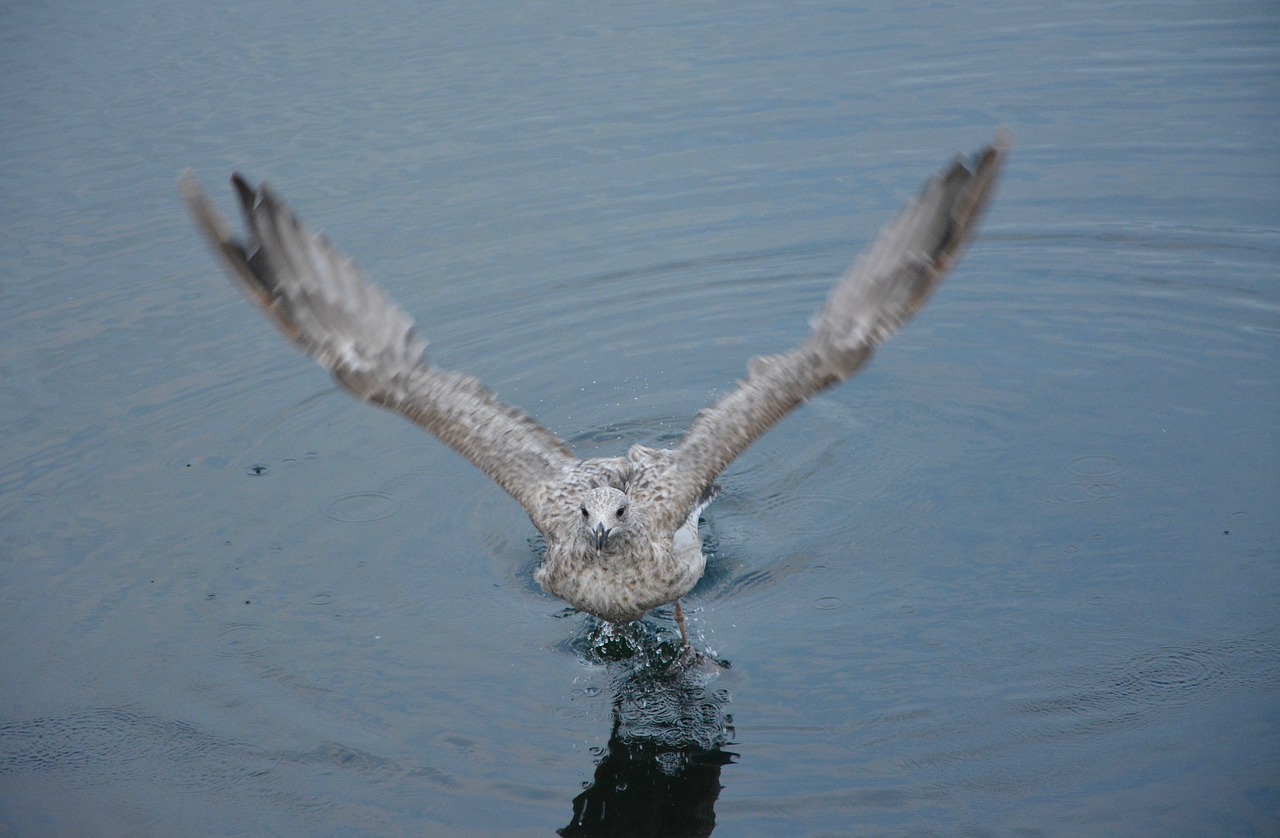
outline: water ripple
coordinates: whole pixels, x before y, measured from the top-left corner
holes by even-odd
[[[1075,458],[1068,463],[1067,470],[1074,474],[1086,478],[1097,478],[1108,477],[1120,473],[1123,469],[1123,461],[1118,457],[1111,455],[1083,455]]]
[[[1280,644],[1271,641],[1246,639],[1177,646],[1162,646],[1134,655],[1113,669],[1098,673],[1091,683],[1058,694],[1017,703],[1016,712],[1037,721],[1037,731],[1028,738],[1036,740],[1101,733],[1136,724],[1231,688],[1276,689],[1280,684]]]
[[[217,639],[218,653],[220,657],[250,660],[259,660],[268,657],[273,649],[277,647],[282,640],[281,634],[258,623],[228,623],[219,631]]]
[[[377,522],[391,518],[399,512],[401,503],[397,497],[386,492],[376,491],[374,492],[362,492],[343,495],[329,502],[325,511],[325,517],[340,523],[355,523],[360,524]]]
[[[161,776],[152,761],[158,758],[175,770],[161,773],[168,784],[210,790],[226,789],[253,778],[265,765],[248,757],[252,756],[244,745],[210,735],[185,722],[127,708],[103,707],[90,708],[59,716],[49,716],[0,724],[0,774],[31,771],[64,773],[69,782],[84,782],[90,777],[109,774],[112,779]]]

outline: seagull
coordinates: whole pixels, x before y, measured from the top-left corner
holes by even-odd
[[[240,241],[189,171],[179,187],[195,223],[231,278],[289,338],[355,396],[399,414],[422,427],[490,477],[520,504],[545,541],[545,555],[534,577],[545,591],[608,623],[626,624],[670,603],[686,649],[689,642],[679,601],[702,577],[706,562],[698,530],[699,516],[720,490],[716,480],[733,460],[798,405],[856,373],[927,301],[972,235],[992,195],[1011,142],[1003,129],[969,161],[960,156],[927,183],[835,285],[805,341],[785,354],[753,358],[738,387],[698,414],[674,451],[632,445],[624,456],[579,459],[565,442],[518,408],[501,402],[474,377],[433,366],[409,316],[322,234],[313,234],[265,183],[254,188],[238,173],[231,178],[248,231]]]

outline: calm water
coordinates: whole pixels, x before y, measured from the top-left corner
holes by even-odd
[[[1273,3],[848,4],[387,4],[368,9],[124,3],[95,7],[10,3],[0,15],[0,428],[0,833],[19,835],[530,835],[587,834],[604,812],[647,834],[788,835],[1273,835],[1280,832],[1280,316],[1280,12]],[[983,236],[930,308],[857,379],[802,409],[734,465],[706,522],[709,575],[687,601],[693,634],[729,668],[661,674],[672,630],[669,612],[612,639],[532,584],[537,545],[519,507],[459,459],[403,421],[354,403],[276,335],[221,276],[179,208],[175,180],[189,166],[229,209],[228,172],[266,178],[416,315],[437,363],[474,373],[590,454],[674,442],[694,413],[732,385],[751,355],[790,347],[842,268],[927,175],[1004,124],[1016,135],[1015,155]]]

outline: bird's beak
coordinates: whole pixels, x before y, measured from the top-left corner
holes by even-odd
[[[605,528],[602,522],[594,529],[595,540],[595,545],[597,550],[603,549],[611,530]]]

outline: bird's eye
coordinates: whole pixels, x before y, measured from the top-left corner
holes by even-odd
[[[619,507],[615,515],[619,518],[623,517],[626,511],[626,507]]]
[[[588,511],[586,507],[582,505],[581,509],[581,513],[583,517],[588,517]]]

